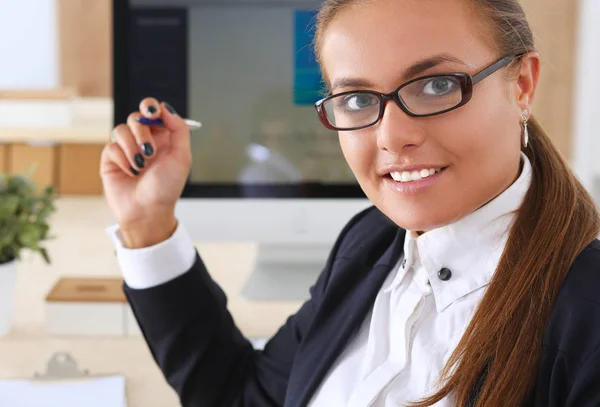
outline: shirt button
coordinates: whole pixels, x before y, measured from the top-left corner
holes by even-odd
[[[447,268],[442,268],[438,273],[438,275],[439,279],[443,281],[447,281],[451,278],[452,274],[451,270]]]
[[[401,266],[403,270],[406,266],[407,260],[405,259],[404,259]]]

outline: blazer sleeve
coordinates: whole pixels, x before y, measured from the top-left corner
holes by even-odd
[[[595,350],[578,369],[572,386],[567,399],[566,406],[571,407],[595,407],[600,406],[600,347]]]
[[[158,286],[144,289],[133,289],[125,284],[124,290],[143,335],[154,359],[162,371],[168,383],[177,393],[183,407],[260,406],[283,406],[288,380],[296,352],[311,321],[324,295],[335,258],[351,228],[368,212],[368,208],[351,219],[338,236],[324,268],[317,281],[310,289],[310,299],[303,304],[297,313],[290,317],[266,345],[263,351],[255,351],[250,343],[237,328],[227,308],[227,297],[210,276],[203,262],[197,254],[195,263],[189,271],[173,280]]]

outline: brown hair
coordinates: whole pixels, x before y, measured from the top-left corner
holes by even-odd
[[[537,370],[544,331],[560,287],[572,264],[581,251],[600,234],[600,215],[594,201],[574,175],[537,121],[532,117],[530,121],[530,145],[524,152],[532,163],[532,182],[510,230],[507,243],[492,280],[466,331],[442,372],[440,389],[432,395],[414,404],[418,407],[430,406],[452,393],[460,406],[468,405],[471,391],[481,385],[475,407],[513,406],[520,405],[530,394]],[[533,35],[523,10],[517,0],[464,0],[481,16],[501,56],[534,51]],[[360,2],[360,0],[325,0],[317,19],[315,49],[319,62],[322,43],[327,27],[340,10]],[[479,382],[483,374],[486,381]]]

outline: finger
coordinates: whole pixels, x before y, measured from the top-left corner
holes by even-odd
[[[125,154],[121,148],[117,143],[111,143],[106,145],[101,154],[100,171],[101,174],[106,173],[113,173],[117,171],[120,171],[132,177],[136,176],[140,173],[131,166]]]
[[[151,127],[147,125],[143,124],[135,119],[142,117],[143,116],[138,112],[132,112],[127,119],[127,124],[136,141],[139,151],[143,152],[144,156],[149,157],[153,156],[157,150],[157,146],[152,133]]]
[[[171,145],[176,148],[183,149],[190,149],[190,130],[182,117],[178,115],[174,108],[167,102],[161,103],[162,119],[164,126],[172,132],[171,139]]]
[[[187,125],[184,120],[168,102],[162,102],[161,105],[162,120],[165,127],[173,132],[184,129],[188,131]]]
[[[131,166],[138,171],[143,169],[147,163],[141,153],[135,138],[129,126],[124,124],[121,124],[114,129],[114,143],[118,144],[124,153]]]
[[[161,117],[160,104],[156,98],[148,97],[143,99],[140,103],[139,108],[140,113],[146,117],[152,119],[156,119]]]

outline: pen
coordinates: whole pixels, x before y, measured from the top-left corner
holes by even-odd
[[[161,119],[150,119],[143,117],[139,117],[135,119],[142,124],[164,126],[164,125]],[[184,119],[184,121],[187,125],[188,127],[191,131],[199,129],[202,125],[200,122],[188,119]]]

